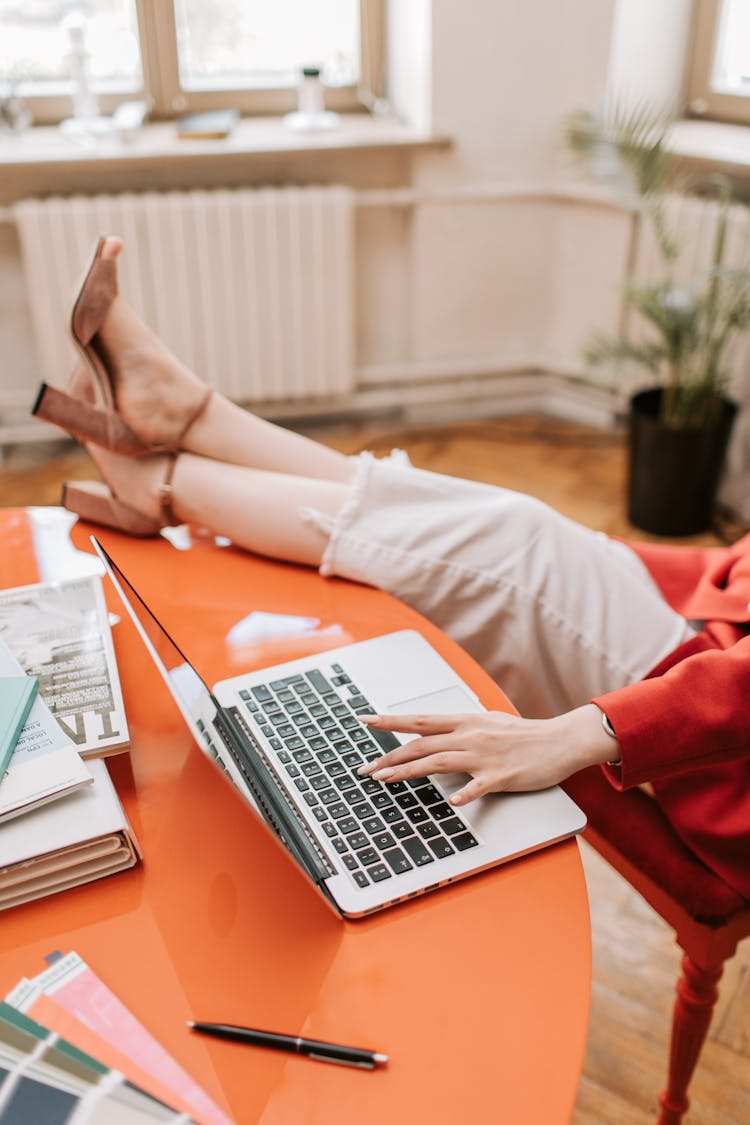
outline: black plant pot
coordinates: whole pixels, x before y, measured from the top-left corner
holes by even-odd
[[[664,424],[659,418],[662,388],[640,391],[631,398],[629,434],[628,518],[636,527],[655,534],[667,536],[688,536],[705,530],[711,526],[717,491],[724,464],[727,447],[737,409],[736,403],[722,397],[715,424],[705,427],[678,427]]]

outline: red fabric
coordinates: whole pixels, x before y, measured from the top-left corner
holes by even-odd
[[[593,700],[608,716],[619,738],[622,761],[621,768],[603,767],[613,787],[623,789],[651,780],[659,805],[682,840],[710,868],[750,901],[750,621],[750,534],[728,549],[705,549],[629,543],[648,568],[670,605],[686,617],[707,622],[701,633],[671,654],[643,681]]]

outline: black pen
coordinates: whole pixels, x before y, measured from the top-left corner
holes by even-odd
[[[388,1063],[388,1056],[371,1050],[347,1046],[285,1034],[231,1025],[188,1021],[188,1025],[191,1029],[201,1033],[223,1039],[299,1054],[321,1061],[369,1069]]]

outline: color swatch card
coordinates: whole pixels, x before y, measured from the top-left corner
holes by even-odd
[[[154,1098],[126,1079],[123,1074],[109,1068],[45,1027],[24,1015],[8,1004],[0,1002],[0,1125],[189,1125],[191,1118]]]
[[[5,999],[9,1004],[63,1036],[77,1047],[95,1057],[108,1067],[121,1072],[134,1083],[156,1098],[178,1108],[200,1125],[232,1125],[232,1121],[207,1095],[75,952],[54,958],[49,968],[31,980],[22,980]]]

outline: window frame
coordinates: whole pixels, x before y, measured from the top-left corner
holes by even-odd
[[[750,95],[744,96],[715,91],[711,87],[713,65],[722,13],[723,0],[695,0],[695,7],[692,34],[692,48],[688,79],[688,111],[691,116],[705,119],[744,124],[750,124]]]
[[[153,120],[171,120],[186,112],[199,112],[222,108],[235,108],[243,115],[279,115],[296,109],[297,99],[294,85],[272,86],[258,85],[210,90],[185,91],[180,87],[174,4],[163,0],[135,0],[142,70],[142,84],[131,88],[119,87],[109,90],[98,84],[95,89],[101,113],[109,116],[125,100],[145,100],[149,107],[149,118]],[[386,0],[360,0],[360,80],[357,86],[326,87],[326,107],[339,112],[370,110],[384,95],[385,10]],[[55,124],[72,114],[70,91],[55,88],[46,94],[21,93],[29,107],[35,124]]]

